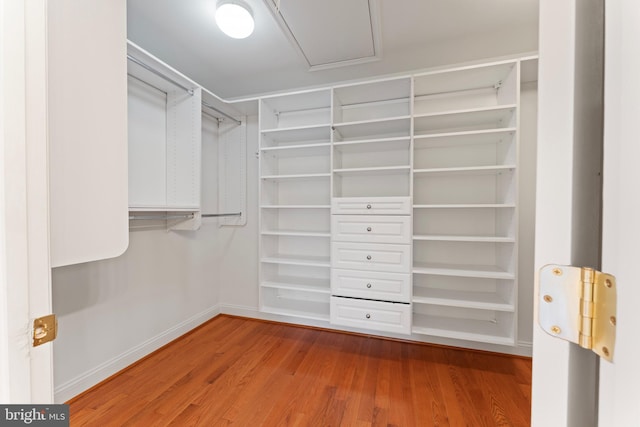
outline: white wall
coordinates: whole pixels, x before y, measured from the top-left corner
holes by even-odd
[[[258,116],[247,117],[247,162],[246,166],[247,174],[247,224],[241,227],[230,226],[221,228],[218,239],[219,262],[221,267],[220,276],[220,300],[221,310],[226,313],[249,316],[254,316],[258,308],[258,297],[259,293],[258,280],[258,161],[256,154],[258,150]]]
[[[65,401],[217,314],[221,280],[221,263],[235,259],[240,271],[257,262],[253,259],[238,264],[241,255],[227,252],[226,247],[239,229],[218,228],[218,219],[203,219],[203,226],[197,231],[169,231],[157,225],[151,228],[137,224],[130,232],[130,242],[128,250],[118,258],[53,269],[53,306],[59,320],[59,335],[54,344],[54,366],[57,402]],[[205,117],[203,121],[203,212],[217,212],[218,197],[218,155],[216,124]]]

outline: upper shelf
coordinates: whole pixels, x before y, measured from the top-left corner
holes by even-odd
[[[273,147],[291,145],[326,143],[330,141],[331,135],[331,129],[328,123],[314,125],[294,127],[278,129],[261,130],[262,139],[261,144],[262,147]]]
[[[385,119],[380,119],[368,120],[344,123],[334,124],[334,140],[339,141],[350,141],[387,137],[405,137],[410,135],[410,115],[402,116]]]
[[[516,114],[516,104],[508,104],[510,105],[472,109],[460,110],[437,113],[432,113],[415,116],[414,123],[414,133],[417,135],[423,135],[450,132],[458,132],[476,130],[507,128],[515,126]]]
[[[331,122],[331,92],[328,88],[323,90],[307,91],[284,95],[276,95],[262,98],[260,105],[260,130],[296,128],[317,125]]]
[[[451,92],[456,92],[488,88],[497,89],[503,86],[515,75],[517,61],[505,61],[486,65],[465,67],[452,70],[441,70],[415,75],[414,92],[415,96],[427,96]]]
[[[336,87],[333,92],[333,123],[335,124],[391,118],[401,116],[406,116],[410,114],[411,79],[407,77]]]

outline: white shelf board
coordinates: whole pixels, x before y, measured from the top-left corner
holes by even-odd
[[[391,138],[365,139],[354,141],[346,141],[334,142],[333,146],[336,151],[352,153],[367,152],[396,151],[394,150],[407,150],[410,146],[411,138],[408,136],[401,136],[403,137]]]
[[[510,122],[511,116],[515,113],[516,107],[515,103],[504,106],[500,106],[472,109],[448,111],[443,112],[423,114],[414,116],[414,133],[419,135],[421,134],[436,133],[440,130],[457,128],[461,127],[466,128],[480,126],[489,126],[492,128],[507,127]]]
[[[329,302],[325,303],[301,300],[291,300],[291,299],[286,302],[296,307],[294,308],[289,307],[276,307],[267,303],[263,304],[260,311],[266,313],[314,320],[329,321]]]
[[[439,289],[427,289],[414,286],[412,301],[413,303],[445,306],[489,310],[511,312],[515,312],[515,305],[497,292],[487,292],[455,291]]]
[[[304,231],[282,230],[277,230],[275,231],[262,231],[260,235],[271,236],[280,236],[301,237],[330,237],[330,232],[312,232]]]
[[[261,205],[260,208],[263,209],[330,209],[332,205]]]
[[[347,84],[333,87],[335,95],[343,105],[363,104],[390,101],[393,100],[404,100],[408,103],[410,99],[411,81],[410,77],[401,77],[382,80],[352,84]]]
[[[514,127],[505,127],[507,128],[488,129],[468,131],[439,133],[420,135],[414,135],[414,146],[416,149],[455,145],[490,144],[507,137],[512,137],[515,133],[517,129]]]
[[[360,121],[353,122],[337,123],[333,125],[334,131],[338,133],[342,140],[358,138],[363,139],[371,139],[371,136],[378,135],[409,136],[410,130],[410,115],[391,118]]]
[[[273,181],[286,180],[305,180],[321,178],[326,178],[330,177],[331,173],[317,173],[313,174],[302,174],[280,175],[269,175],[261,176],[261,180],[269,180]]]
[[[472,175],[489,174],[496,174],[507,171],[512,171],[516,169],[516,164],[509,164],[507,165],[475,166],[469,167],[458,167],[440,168],[418,169],[414,169],[414,174],[418,175],[437,174],[441,175],[448,174],[468,174]]]
[[[491,278],[494,279],[515,279],[514,272],[509,272],[497,266],[470,265],[458,264],[444,264],[430,263],[414,262],[412,273],[423,274],[463,277]]]
[[[261,282],[261,286],[265,288],[285,289],[288,290],[325,294],[329,295],[331,292],[329,279],[316,279],[304,277],[278,277],[271,280],[265,280]]]
[[[266,138],[274,143],[287,143],[305,141],[330,141],[330,135],[331,127],[329,123],[323,124],[307,126],[303,126],[286,128],[261,130],[262,138]]]
[[[305,266],[326,267],[330,267],[330,260],[329,256],[300,256],[287,254],[285,255],[278,255],[266,256],[260,259],[264,263],[279,264],[296,265]]]
[[[414,95],[417,97],[424,96],[437,95],[449,92],[456,92],[486,88],[495,88],[501,81],[505,79],[517,62],[515,61],[504,62],[487,65],[466,67],[462,67],[454,70],[440,70],[419,74],[414,76]]]
[[[515,203],[506,203],[498,204],[417,204],[412,207],[415,209],[460,209],[483,208],[515,208]]]
[[[414,314],[413,321],[412,333],[456,339],[511,346],[515,345],[515,340],[513,336],[505,334],[498,329],[498,325],[491,322],[465,319],[447,318],[433,316]]]
[[[392,175],[408,173],[410,170],[410,165],[404,166],[396,166],[378,167],[356,168],[334,169],[334,173],[343,176],[366,175]]]
[[[169,213],[174,212],[190,212],[188,213],[194,212],[198,212],[201,210],[200,206],[184,207],[165,207],[159,206],[161,207],[155,206],[130,206],[128,210],[131,212],[165,212]]]
[[[331,145],[328,141],[324,143],[319,143],[301,144],[280,146],[270,147],[263,147],[259,150],[263,152],[275,154],[293,152],[293,153],[304,152],[306,155],[308,151],[310,153],[315,153],[324,154],[324,151],[328,150]]]
[[[462,236],[454,235],[414,235],[412,240],[419,241],[438,241],[461,242],[472,242],[495,243],[515,243],[515,237],[493,236],[470,236],[466,235]]]
[[[282,95],[282,94],[267,95],[262,98],[263,102],[271,109],[280,113],[295,112],[303,110],[317,110],[330,109],[331,101],[331,93],[329,89],[319,89],[315,90],[304,91]]]

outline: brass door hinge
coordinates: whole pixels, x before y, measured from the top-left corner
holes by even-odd
[[[614,276],[585,267],[581,268],[572,266],[546,265],[539,270],[539,294],[538,309],[540,326],[549,334],[577,344],[584,348],[591,350],[609,362],[613,361],[616,331],[616,282]]]
[[[33,347],[52,341],[56,338],[57,334],[57,319],[54,313],[34,320],[33,329]]]

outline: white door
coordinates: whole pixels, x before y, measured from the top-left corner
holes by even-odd
[[[48,239],[49,235],[46,104],[46,9],[43,1],[2,2],[0,15],[2,20],[0,46],[2,68],[0,72],[2,88],[0,158],[0,305],[0,401],[11,403],[48,403],[53,401],[52,350],[50,343],[35,348],[31,346],[30,332],[33,319],[51,313],[51,296]]]
[[[640,62],[638,52],[640,41],[640,5],[634,0],[606,2],[606,12],[603,0],[541,0],[540,17],[539,135],[536,237],[536,269],[548,263],[596,267],[616,276],[618,297],[617,338],[613,364],[599,360],[590,352],[546,334],[535,321],[534,336],[532,425],[536,427],[563,426],[580,426],[623,427],[640,425],[640,372],[635,362],[640,360],[640,348],[634,326],[640,323],[633,318],[635,301],[640,301],[640,289],[631,269],[638,263],[640,229],[637,220],[640,209],[640,172],[637,165],[640,154],[637,128],[640,118]],[[602,71],[604,71],[604,146],[598,142],[602,134],[599,104],[602,96]],[[602,169],[603,185],[598,179]],[[598,235],[602,219],[602,236]],[[604,168],[599,167],[604,156]]]
[[[126,2],[122,0],[31,0],[0,2],[0,187],[0,402],[23,403],[49,403],[54,401],[53,352],[51,342],[34,348],[31,338],[33,319],[52,313],[51,284],[51,266],[90,261],[120,255],[128,244],[126,88]]]

